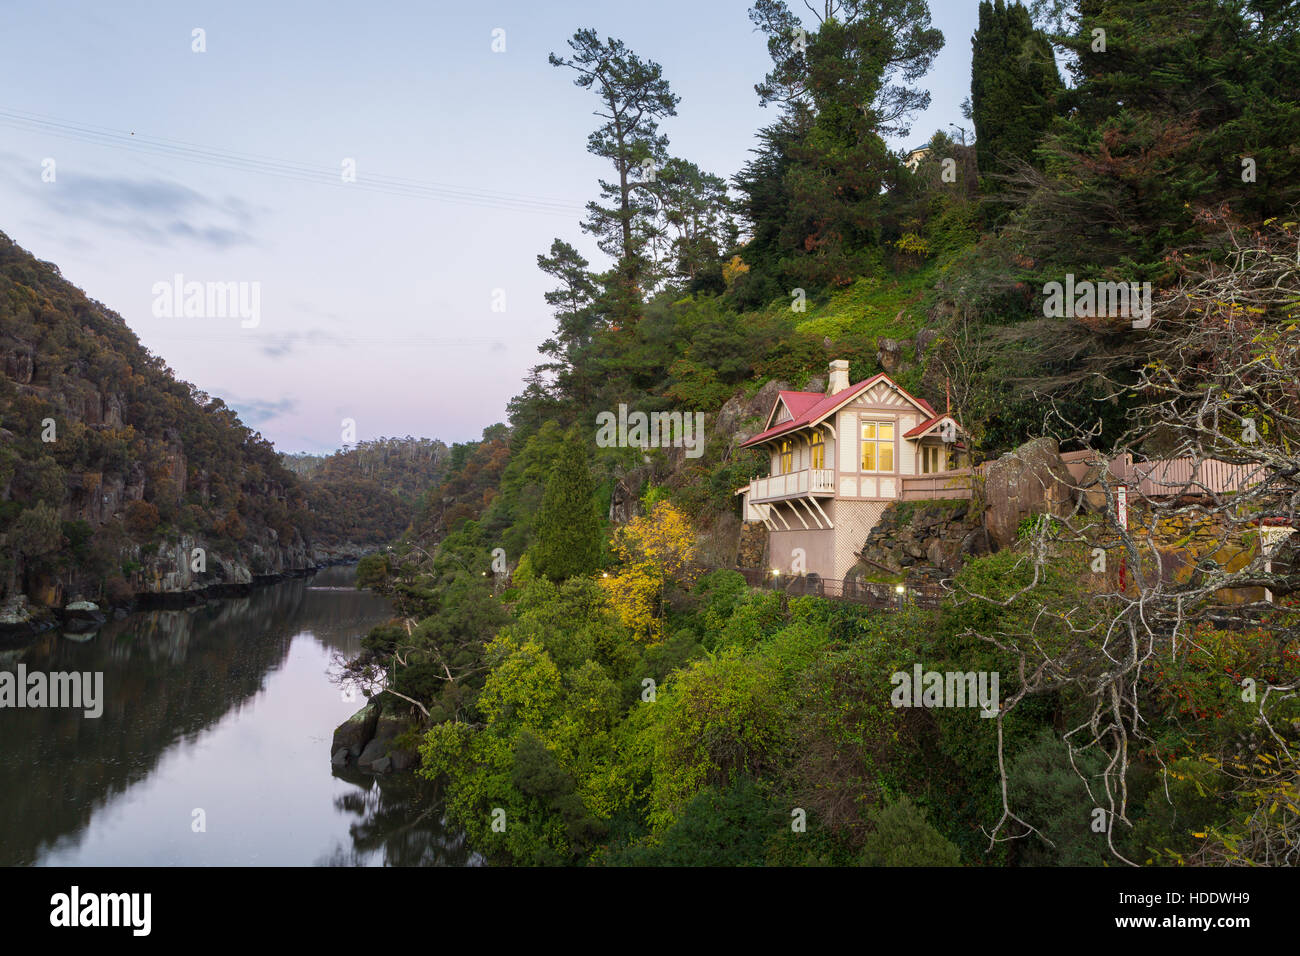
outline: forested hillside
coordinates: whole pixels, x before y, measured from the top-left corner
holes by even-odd
[[[313,519],[314,541],[326,546],[348,542],[363,545],[386,543],[402,534],[414,518],[419,504],[430,486],[440,482],[452,454],[440,440],[406,437],[363,441],[328,456],[280,454],[284,467],[300,477]]]
[[[776,115],[731,183],[672,153],[665,129],[682,104],[658,63],[584,29],[550,63],[574,76],[573,109],[603,116],[586,146],[608,169],[582,226],[608,259],[595,266],[561,237],[539,256],[557,326],[504,423],[453,452],[395,554],[364,561],[359,580],[394,595],[403,621],[372,631],[352,677],[422,733],[422,774],[445,781],[450,814],[492,860],[546,864],[1296,864],[1300,849],[1297,564],[1266,567],[1257,545],[1266,519],[1294,530],[1300,491],[1296,236],[1300,167],[1300,11],[1291,0],[1082,0],[1034,5],[981,2],[965,128],[934,132],[916,162],[887,146],[929,102],[924,79],[946,38],[923,0],[799,4],[756,0],[749,21],[766,37],[773,64],[754,89]],[[777,388],[823,390],[828,359],[848,359],[853,383],[882,370],[915,394],[951,399],[978,462],[1038,439],[1115,454],[1213,457],[1258,466],[1268,478],[1248,494],[1134,507],[1141,531],[1117,527],[1104,505],[1032,517],[1012,543],[950,574],[942,606],[893,612],[748,588],[734,567],[742,534],[734,492],[768,465],[738,443],[761,429]],[[992,713],[898,707],[889,678],[913,669],[1001,674],[1001,706]],[[706,415],[706,440],[697,458],[679,448],[601,447],[596,416],[620,407]],[[1149,316],[1049,308],[1045,293],[1068,276],[1153,288]],[[1224,598],[1252,587],[1270,600]]]
[[[299,483],[280,463],[272,446],[222,402],[177,379],[162,358],[147,351],[119,316],[63,279],[54,265],[36,260],[0,233],[0,349],[5,356],[0,385],[0,585],[6,597],[23,594],[54,608],[77,597],[120,604],[138,593],[161,592],[211,584],[247,582],[253,576],[310,567],[310,516]]]

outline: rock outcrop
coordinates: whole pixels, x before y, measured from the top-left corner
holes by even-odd
[[[980,507],[967,500],[943,500],[939,501],[894,502],[886,508],[880,520],[869,534],[860,556],[862,560],[855,570],[856,575],[869,579],[887,572],[914,578],[945,577],[955,573],[968,558],[988,553],[994,547],[982,524]]]
[[[367,704],[335,730],[331,747],[331,763],[336,768],[342,768],[354,763],[358,770],[379,774],[410,769],[419,763],[418,753],[408,747],[402,747],[398,740],[414,726],[411,718],[395,710],[387,711],[381,698],[372,698]]]
[[[984,486],[985,513],[984,523],[992,540],[999,548],[1009,546],[1017,540],[1021,521],[1026,517],[1043,514],[1064,517],[1075,511],[1074,481],[1060,456],[1057,441],[1045,437],[1032,440],[993,462],[986,471]]]

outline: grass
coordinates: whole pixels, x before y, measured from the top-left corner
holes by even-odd
[[[796,327],[801,332],[838,338],[850,335],[864,335],[877,337],[910,338],[925,325],[926,301],[933,284],[935,267],[931,265],[901,276],[861,277],[847,288],[820,302],[810,302],[806,316]]]

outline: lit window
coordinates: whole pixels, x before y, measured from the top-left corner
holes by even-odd
[[[779,451],[779,466],[781,474],[788,474],[792,472],[792,443],[788,440],[780,442]]]
[[[891,422],[862,422],[862,447],[861,470],[865,472],[894,472],[894,426]]]
[[[811,441],[811,467],[814,469],[823,469],[826,467],[825,462],[825,448],[824,437],[821,431],[814,431]]]

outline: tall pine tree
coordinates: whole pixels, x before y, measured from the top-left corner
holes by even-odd
[[[599,566],[603,530],[594,505],[595,490],[585,444],[575,435],[569,435],[548,479],[534,528],[535,536],[529,555],[534,571],[556,582],[572,577],[591,573]]]
[[[1028,10],[1018,2],[1008,6],[1003,0],[982,0],[979,9],[979,26],[972,39],[971,107],[976,136],[977,161],[985,192],[997,192],[1003,188],[998,177],[1019,161],[1036,165],[1034,151],[1054,117],[1063,87],[1048,37],[1033,26]]]

